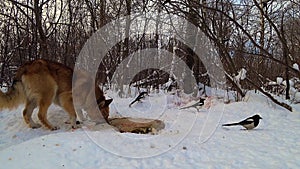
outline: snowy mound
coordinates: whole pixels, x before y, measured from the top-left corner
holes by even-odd
[[[27,128],[22,118],[22,107],[13,111],[0,111],[0,158],[1,168],[8,169],[22,169],[42,168],[46,169],[63,168],[81,169],[86,168],[243,168],[247,165],[247,168],[299,168],[300,138],[300,105],[292,105],[295,111],[291,113],[284,109],[273,104],[266,97],[252,93],[247,102],[230,103],[225,105],[221,102],[215,102],[210,108],[199,111],[193,110],[180,110],[175,104],[167,108],[161,118],[166,124],[165,128],[156,135],[141,135],[130,133],[119,133],[106,124],[98,126],[96,131],[85,129],[70,130],[69,125],[62,123],[57,123],[62,129],[52,132],[42,128],[34,130]],[[250,116],[258,112],[263,118],[258,127],[250,131],[241,130],[240,126],[225,129],[221,124],[230,121],[238,121]],[[49,111],[49,120],[53,123],[67,119],[67,114],[53,105]],[[155,96],[150,99],[159,102],[162,98]],[[139,103],[138,109],[149,108],[141,106],[148,103]],[[117,111],[113,106],[111,110],[113,117]],[[214,116],[221,112],[221,118]]]

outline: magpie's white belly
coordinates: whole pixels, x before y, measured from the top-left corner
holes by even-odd
[[[249,124],[243,125],[243,127],[244,127],[248,130],[253,129],[255,127],[254,124],[255,123],[251,123]]]

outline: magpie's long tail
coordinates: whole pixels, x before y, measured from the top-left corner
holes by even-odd
[[[222,126],[229,126],[240,125],[240,123],[231,123],[227,124],[223,124]]]
[[[195,106],[185,106],[187,107],[182,107],[179,109],[185,109],[190,108]]]
[[[130,103],[129,106],[130,107],[132,107],[130,106],[139,100],[136,99]]]

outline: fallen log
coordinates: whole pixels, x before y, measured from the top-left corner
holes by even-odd
[[[153,134],[157,134],[158,131],[162,129],[164,129],[165,125],[163,121],[155,119],[134,118],[129,117],[124,117],[120,118],[112,118],[108,119],[110,125],[114,127],[121,133],[126,132],[141,134],[146,134],[148,133]]]

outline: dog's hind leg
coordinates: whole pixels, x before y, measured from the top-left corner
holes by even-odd
[[[59,103],[62,108],[69,114],[70,122],[72,126],[72,128],[77,128],[76,119],[76,113],[74,108],[72,96],[72,92],[65,92],[59,95]]]
[[[60,128],[58,127],[56,127],[52,125],[51,124],[48,120],[47,117],[47,112],[49,107],[52,103],[54,93],[53,91],[53,95],[48,93],[48,95],[43,95],[39,101],[38,103],[39,105],[38,117],[39,119],[42,123],[43,124],[48,128],[51,130],[56,130]]]
[[[25,108],[23,111],[23,116],[25,123],[29,125],[30,128],[37,128],[41,127],[41,125],[36,123],[33,121],[31,116],[32,116],[33,111],[37,106],[35,101],[31,100],[32,101],[28,100],[27,100]]]

